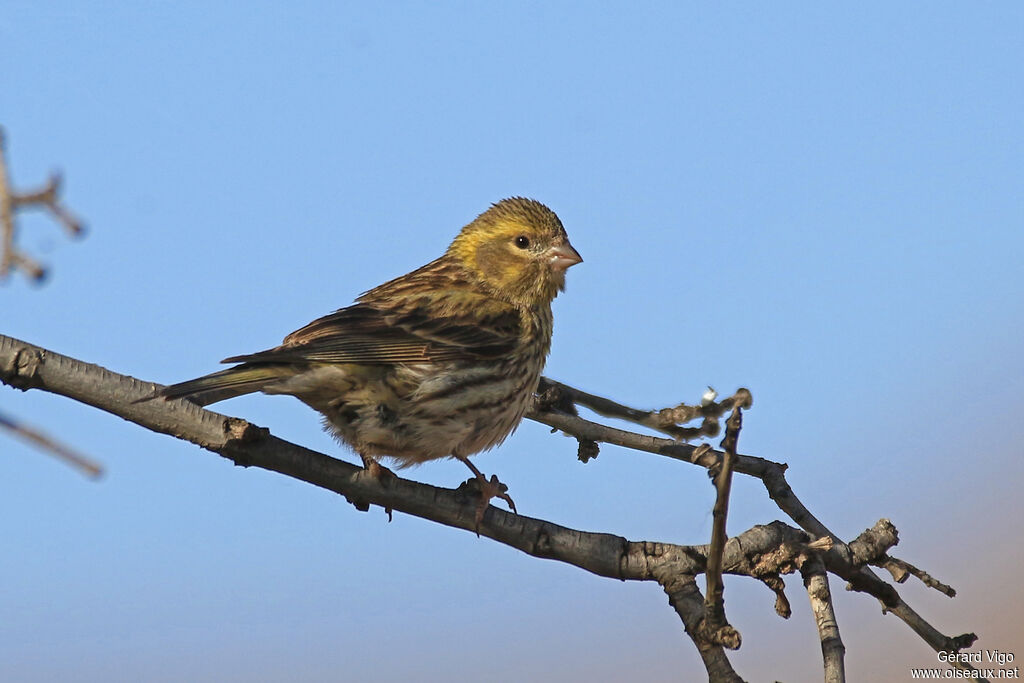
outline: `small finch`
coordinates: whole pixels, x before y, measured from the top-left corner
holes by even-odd
[[[380,476],[379,457],[390,457],[401,467],[445,457],[460,459],[473,471],[483,493],[475,516],[478,528],[489,499],[501,496],[515,511],[515,506],[496,477],[487,478],[468,460],[469,456],[500,444],[517,426],[531,403],[550,347],[553,320],[550,303],[565,286],[565,269],[582,261],[555,213],[537,201],[521,198],[501,200],[464,227],[441,258],[362,294],[356,303],[325,316],[288,335],[280,346],[257,353],[226,358],[224,363],[241,363],[235,367],[161,389],[156,397],[187,398],[201,406],[252,392],[293,395],[323,415],[326,429],[357,452],[368,470]]]

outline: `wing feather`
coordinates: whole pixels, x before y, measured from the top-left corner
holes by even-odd
[[[499,358],[513,352],[519,338],[521,321],[517,310],[510,306],[489,306],[485,315],[476,315],[471,323],[467,322],[464,311],[455,308],[442,316],[418,302],[398,309],[383,309],[365,301],[337,311],[314,321],[289,335],[281,346],[262,352],[228,358],[222,362],[275,363],[343,363],[366,364],[416,363],[454,360],[474,360]]]

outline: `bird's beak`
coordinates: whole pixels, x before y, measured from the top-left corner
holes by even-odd
[[[563,271],[571,266],[582,262],[583,260],[577,251],[567,242],[553,247],[547,251],[550,264],[552,268],[558,271]]]

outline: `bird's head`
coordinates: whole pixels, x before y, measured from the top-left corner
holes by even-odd
[[[534,200],[516,197],[499,201],[462,229],[449,248],[448,255],[462,263],[482,285],[498,297],[519,305],[548,304],[565,286],[565,272],[567,268],[583,261],[577,251],[573,248],[557,215],[543,204]]]

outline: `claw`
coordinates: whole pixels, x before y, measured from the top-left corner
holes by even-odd
[[[474,518],[475,522],[474,528],[478,537],[483,517],[491,499],[499,498],[505,501],[513,513],[518,514],[513,499],[507,494],[508,486],[499,481],[496,475],[492,475],[489,480],[466,458],[455,456],[468,466],[475,476],[466,482],[479,490],[480,500],[477,506]]]
[[[371,457],[360,454],[363,463],[364,469],[372,477],[383,483],[387,479],[396,477],[393,471],[383,466],[376,460]]]
[[[377,461],[372,461],[369,467],[365,468],[372,477],[381,481],[388,479],[392,479],[396,477],[395,473],[388,468],[381,465]]]
[[[480,500],[477,506],[475,517],[475,529],[478,536],[481,522],[491,499],[495,498],[499,498],[505,501],[512,512],[517,514],[516,506],[514,502],[507,492],[508,488],[505,484],[499,481],[496,475],[492,475],[489,480],[485,479],[482,475],[476,480],[480,491]]]
[[[383,486],[387,487],[396,476],[393,471],[379,464],[376,460],[371,457],[360,454],[364,468],[364,472]],[[368,511],[370,505],[363,500],[354,501],[350,499],[354,506],[361,511]],[[393,510],[385,506],[385,511],[388,516],[389,524],[393,519]]]

